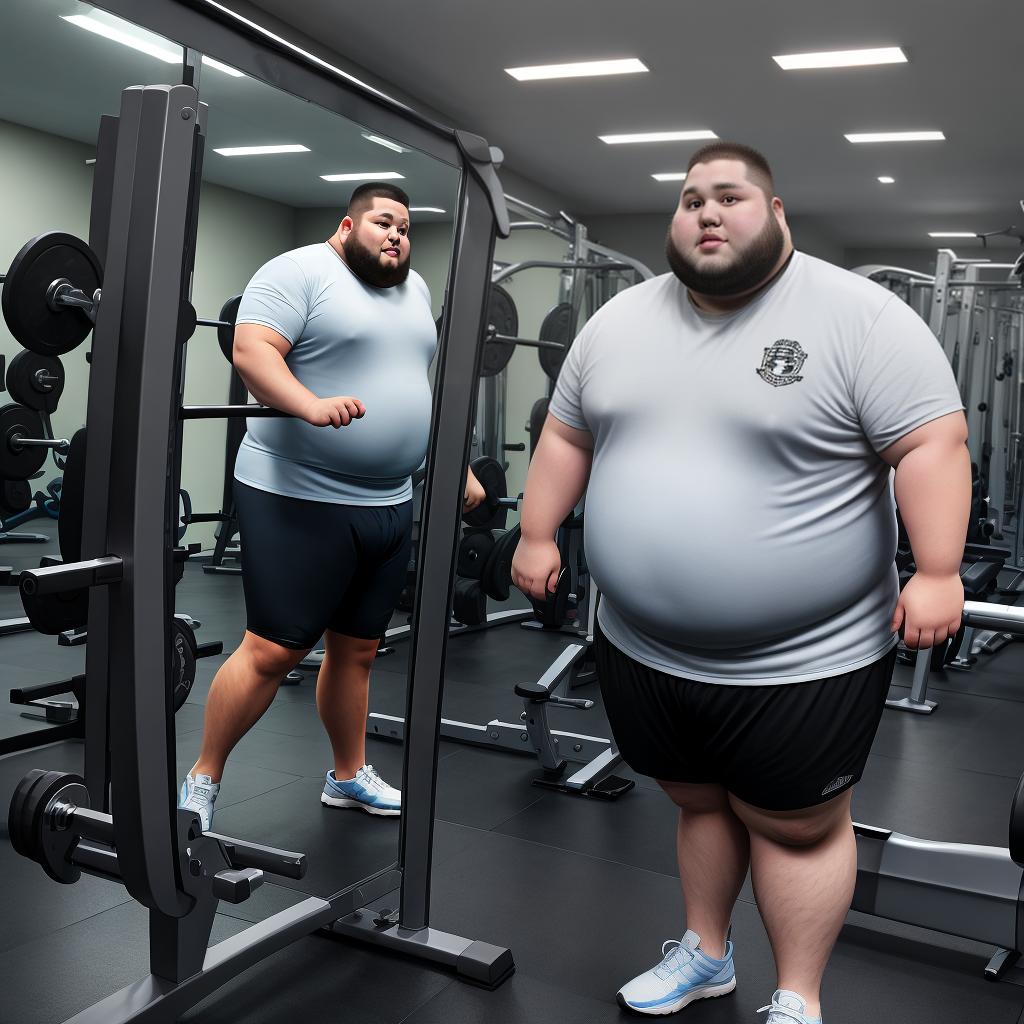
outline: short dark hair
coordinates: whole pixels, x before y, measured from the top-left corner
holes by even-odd
[[[698,150],[691,158],[687,167],[687,173],[698,163],[706,163],[713,160],[730,159],[742,161],[747,167],[748,179],[763,191],[769,201],[775,196],[775,189],[772,171],[766,158],[758,151],[746,145],[725,141],[716,141]]]
[[[406,192],[397,186],[386,182],[367,182],[357,187],[353,192],[350,198],[346,215],[353,219],[372,206],[375,199],[384,198],[392,200],[399,203],[408,209],[410,201]]]

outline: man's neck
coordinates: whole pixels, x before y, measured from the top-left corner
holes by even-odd
[[[792,244],[787,243],[779,259],[767,277],[755,287],[736,295],[707,295],[688,289],[689,296],[696,307],[703,312],[713,315],[723,315],[734,312],[744,307],[772,285],[787,267],[794,251]]]
[[[336,235],[328,239],[327,242],[334,250],[342,261],[347,263],[345,256],[344,249],[339,239],[338,239]]]

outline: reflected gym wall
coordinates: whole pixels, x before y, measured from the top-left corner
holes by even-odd
[[[57,230],[88,238],[93,171],[84,161],[95,155],[92,147],[0,120],[0,191],[8,197],[0,226],[0,266],[5,272],[16,254],[29,239],[41,233]],[[67,376],[65,390],[52,420],[55,436],[70,437],[86,420],[88,366],[84,356],[90,344],[88,340],[77,349],[61,357]],[[23,350],[0,320],[0,351],[8,362]],[[49,457],[43,468],[43,476],[33,484],[33,490],[61,473]],[[0,400],[4,404],[12,400],[5,393]]]
[[[293,248],[295,211],[289,206],[205,182],[201,188],[192,304],[201,318],[216,319],[226,299],[243,291],[253,274],[268,260]],[[189,491],[195,512],[217,512],[221,507],[223,490],[226,420],[187,421],[183,433],[181,485]],[[231,371],[220,350],[214,328],[199,326],[186,348],[185,403],[199,405],[226,403]],[[198,524],[187,530],[186,542],[201,542],[205,550],[214,544],[214,524]]]
[[[84,162],[94,156],[94,148],[47,133],[0,121],[0,189],[19,200],[6,204],[0,230],[0,266],[5,268],[28,239],[45,231],[62,230],[87,239],[93,172]],[[290,207],[213,185],[202,186],[193,302],[200,316],[215,318],[226,298],[241,291],[260,264],[293,246],[295,212]],[[225,424],[217,421],[196,421],[185,425],[181,484],[190,491],[196,511],[219,511],[223,485]],[[186,401],[192,404],[223,404],[227,399],[229,370],[217,344],[214,329],[200,327],[187,347]],[[67,385],[52,421],[56,436],[70,436],[85,422],[88,394],[87,343],[61,358],[67,372]],[[9,360],[22,349],[0,321],[0,352]],[[213,526],[192,526],[187,539],[213,545]],[[61,474],[49,459],[36,486]]]

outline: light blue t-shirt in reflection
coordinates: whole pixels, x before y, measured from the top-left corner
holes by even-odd
[[[292,343],[285,362],[296,378],[319,398],[346,395],[360,399],[366,407],[365,416],[342,428],[316,427],[294,418],[250,418],[235,464],[234,478],[257,489],[303,499],[364,506],[396,504],[411,499],[411,473],[422,464],[427,450],[432,400],[428,371],[437,343],[428,287],[414,270],[403,284],[389,288],[372,287],[357,277],[326,241],[288,252],[268,262],[258,271],[244,291],[236,322],[265,325]]]

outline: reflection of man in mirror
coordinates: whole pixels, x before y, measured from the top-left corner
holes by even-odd
[[[959,575],[971,498],[971,472],[961,400],[949,363],[926,324],[897,296],[859,276],[796,250],[765,157],[745,146],[719,142],[694,154],[667,239],[668,273],[618,294],[589,320],[567,354],[529,470],[513,577],[518,587],[541,599],[560,571],[554,532],[586,488],[586,560],[602,595],[595,640],[597,673],[616,744],[631,768],[656,780],[679,809],[677,851],[687,922],[663,948],[663,959],[619,990],[618,1001],[635,1012],[663,1016],[736,987],[728,928],[748,868],[779,972],[766,1024],[821,1024],[820,980],[854,893],[857,851],[850,813],[851,788],[861,777],[889,689],[899,629],[910,648],[941,643],[957,632],[965,597]],[[901,592],[894,562],[897,528],[890,483],[893,468],[897,501],[912,544],[918,571]]]
[[[243,573],[247,626],[242,642],[217,673],[210,690],[199,757],[183,784],[178,804],[197,813],[208,831],[225,762],[233,747],[269,707],[283,678],[324,638],[325,656],[317,679],[316,706],[333,748],[334,767],[327,771],[321,802],[326,806],[358,808],[375,815],[399,815],[402,795],[364,761],[370,668],[406,582],[412,547],[413,508],[411,474],[425,462],[432,402],[428,373],[437,338],[427,285],[410,267],[409,201],[405,191],[384,182],[357,187],[336,233],[328,241],[287,252],[261,267],[244,291],[236,322],[232,362],[251,393],[260,402],[288,413],[289,417],[250,419],[234,468],[234,494],[243,546]],[[467,471],[464,510],[475,508],[485,496],[479,482]]]

